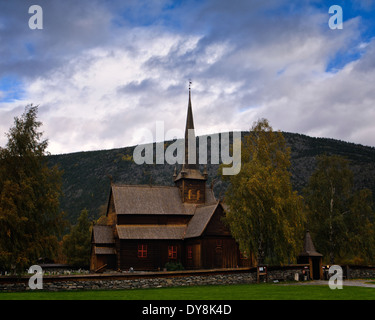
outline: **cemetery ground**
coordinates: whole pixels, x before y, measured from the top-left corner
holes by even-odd
[[[344,281],[343,289],[337,289],[333,290],[329,288],[328,283],[316,282],[314,281],[308,284],[288,283],[271,283],[251,284],[229,285],[212,285],[180,287],[173,287],[142,289],[114,290],[102,290],[60,291],[54,292],[39,290],[30,290],[22,292],[0,292],[0,300],[375,300],[375,282],[372,280],[363,280],[356,283],[351,283]]]

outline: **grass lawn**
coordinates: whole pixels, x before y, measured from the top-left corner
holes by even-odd
[[[0,300],[375,300],[375,288],[347,286],[340,290],[331,290],[328,286],[308,285],[291,285],[269,284],[253,284],[245,285],[231,285],[199,286],[167,288],[144,289],[124,290],[112,290],[72,291],[46,292],[37,290],[33,291],[9,293],[0,293]]]

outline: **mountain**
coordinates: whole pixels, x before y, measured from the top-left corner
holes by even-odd
[[[105,210],[109,195],[111,178],[114,183],[133,184],[173,185],[173,179],[174,165],[165,164],[139,165],[135,164],[132,159],[134,147],[126,147],[115,149],[73,153],[47,156],[49,165],[58,165],[63,172],[63,196],[61,200],[61,208],[66,214],[67,219],[74,225],[82,209],[87,208],[91,219],[97,219]],[[375,148],[327,138],[315,138],[300,134],[283,132],[287,143],[291,148],[291,170],[293,187],[300,192],[306,185],[310,176],[314,170],[316,163],[316,156],[324,153],[340,155],[350,160],[350,166],[354,174],[354,180],[355,188],[370,188],[375,196]],[[222,181],[218,175],[218,165],[207,164],[208,182],[209,187],[213,184],[214,191],[217,198],[223,197],[228,183]],[[208,142],[208,154],[210,154],[210,146]],[[242,132],[242,137],[249,133]]]

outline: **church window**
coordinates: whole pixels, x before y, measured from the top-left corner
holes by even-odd
[[[138,247],[138,258],[147,258],[147,245],[141,244],[139,244]]]
[[[192,250],[192,246],[187,246],[187,259],[192,259],[193,258],[192,254],[193,248]]]
[[[197,200],[201,199],[200,198],[200,190],[198,190],[197,193]]]
[[[188,191],[188,199],[192,199],[192,191],[190,188]]]
[[[168,246],[168,258],[171,259],[177,259],[177,246]]]

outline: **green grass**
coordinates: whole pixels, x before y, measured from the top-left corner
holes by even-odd
[[[255,284],[247,285],[231,285],[201,286],[146,289],[120,290],[113,290],[71,291],[47,292],[42,290],[8,293],[0,293],[0,300],[375,300],[375,288],[347,286],[340,290],[331,290],[328,286],[308,285],[288,285],[288,286],[277,284]]]

